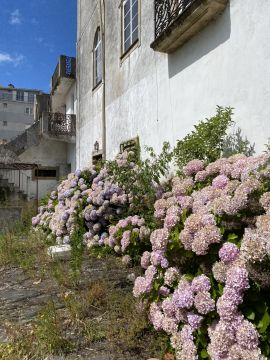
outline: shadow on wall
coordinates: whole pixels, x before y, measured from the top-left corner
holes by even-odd
[[[189,40],[186,44],[177,50],[173,53],[168,55],[168,66],[169,78],[173,77],[184,69],[197,61],[204,56],[209,53],[220,45],[225,42],[230,38],[231,30],[230,3],[229,3],[224,12],[215,20],[209,24],[198,34],[193,38]]]

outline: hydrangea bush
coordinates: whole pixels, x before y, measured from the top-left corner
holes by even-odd
[[[122,257],[123,264],[141,263],[142,273],[134,282],[133,294],[149,308],[149,319],[154,329],[166,333],[170,341],[168,347],[178,360],[208,359],[217,360],[262,360],[270,358],[270,157],[269,152],[259,156],[234,155],[213,161],[222,154],[226,130],[231,123],[232,109],[219,108],[216,116],[202,123],[171,152],[169,145],[165,143],[161,154],[157,157],[150,148],[150,159],[142,161],[134,152],[124,152],[113,161],[108,162],[100,168],[93,167],[70,174],[51,194],[47,204],[40,207],[39,212],[32,222],[35,229],[45,231],[50,239],[57,244],[71,244],[73,259],[81,256],[85,247],[109,250]],[[178,176],[167,177],[173,155],[178,157],[174,162],[180,166]]]
[[[48,237],[54,237],[57,244],[71,243],[79,228],[83,228],[83,241],[89,247],[108,247],[121,256],[124,263],[129,266],[133,261],[140,261],[144,273],[135,280],[133,292],[135,297],[143,299],[149,308],[149,319],[155,329],[166,333],[170,336],[172,348],[177,359],[229,359],[267,359],[270,355],[270,336],[268,329],[270,322],[270,290],[270,155],[253,156],[235,155],[227,159],[223,158],[206,165],[200,160],[192,160],[183,169],[182,175],[171,178],[169,191],[157,192],[153,210],[155,226],[147,224],[142,214],[135,214],[132,208],[133,195],[117,183],[105,167],[98,171],[94,168],[70,174],[51,195],[47,205],[40,208],[40,212],[33,220],[33,225],[48,232]],[[118,160],[120,166],[127,166],[128,156],[124,153]]]
[[[211,359],[215,360],[228,359],[267,359],[270,355],[268,327],[270,323],[269,307],[270,303],[269,293],[270,219],[270,156],[266,154],[258,157],[247,157],[243,155],[234,155],[227,159],[222,158],[206,166],[199,160],[192,160],[183,169],[184,176],[172,178],[172,190],[165,193],[155,204],[155,216],[163,225],[151,233],[150,239],[152,250],[142,255],[142,266],[146,273],[136,279],[133,291],[135,297],[141,297],[149,302],[149,319],[156,330],[166,332],[171,338],[171,344],[175,351],[176,359]]]
[[[78,170],[74,173],[69,174],[67,179],[60,183],[56,191],[52,191],[47,206],[40,206],[38,215],[32,219],[32,225],[47,232],[49,237],[55,239],[56,244],[60,245],[65,244],[72,244],[77,237],[78,231],[83,233],[81,244],[75,243],[76,247],[84,245],[91,247],[104,245],[109,237],[108,230],[108,225],[116,222],[120,219],[121,215],[125,213],[129,203],[129,197],[122,188],[121,188],[111,180],[106,167],[103,168],[98,172],[94,166],[90,169]],[[123,153],[122,158],[127,156]]]

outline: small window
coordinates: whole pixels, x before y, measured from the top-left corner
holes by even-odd
[[[24,92],[22,91],[17,91],[16,96],[16,100],[19,101],[24,101]]]
[[[98,28],[96,32],[94,40],[93,55],[93,59],[94,87],[101,83],[102,79],[102,48],[101,35],[100,28]]]
[[[32,180],[36,180],[37,178],[45,180],[50,180],[57,179],[58,177],[58,169],[56,168],[40,168],[38,169],[34,169],[33,172]]]
[[[139,3],[138,5],[138,0],[125,0],[123,1],[122,10],[122,42],[123,40],[122,49],[122,53],[126,53],[131,46],[136,42],[137,42],[139,36],[138,29],[138,9]]]
[[[131,139],[124,142],[120,144],[120,153],[123,153],[125,151],[132,151],[137,152],[139,148],[139,137],[137,137],[132,139]]]
[[[29,103],[33,103],[34,101],[34,93],[28,93],[28,101]]]
[[[25,112],[27,113],[25,114],[32,115],[33,113],[33,108],[26,107]]]
[[[92,157],[92,163],[93,165],[97,165],[100,164],[101,166],[102,160],[102,153],[100,152],[101,153],[93,154]]]
[[[7,108],[7,103],[3,103],[3,108]]]
[[[7,126],[7,121],[4,120],[3,122],[3,126]]]

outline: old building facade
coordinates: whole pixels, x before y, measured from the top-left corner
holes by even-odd
[[[0,141],[5,142],[16,136],[21,133],[26,129],[33,124],[34,120],[34,102],[37,95],[42,93],[41,91],[33,89],[29,89],[17,88],[11,84],[6,87],[0,87]]]
[[[119,144],[139,136],[142,148],[146,145],[152,146],[158,151],[164,141],[169,141],[173,144],[189,132],[197,121],[214,114],[216,105],[234,107],[237,123],[249,139],[256,144],[256,150],[261,151],[270,133],[269,119],[270,115],[269,97],[270,61],[269,31],[270,19],[267,15],[270,11],[270,4],[268,0],[260,0],[260,6],[252,0],[120,0],[116,1],[96,0],[78,0],[77,67],[77,166],[83,167],[91,161],[94,152],[94,144],[98,144],[99,151],[108,158],[113,158],[119,150]]]
[[[32,103],[32,111],[34,123],[24,131],[5,145],[5,149],[14,152],[21,164],[36,164],[38,168],[24,170],[22,165],[22,170],[3,170],[0,163],[0,177],[4,178],[4,183],[11,184],[12,189],[16,188],[29,199],[35,199],[37,195],[41,198],[46,195],[56,187],[60,179],[76,169],[76,157],[75,153],[76,147],[76,85],[76,59],[72,57],[61,55],[51,78],[51,90],[50,94],[36,94],[35,99]]]

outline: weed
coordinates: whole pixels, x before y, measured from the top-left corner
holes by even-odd
[[[9,325],[7,329],[10,341],[6,343],[0,344],[0,360],[40,360],[51,354],[56,355],[66,354],[70,352],[74,349],[73,344],[63,336],[63,332],[61,326],[62,320],[56,310],[53,302],[51,302],[41,309],[34,323],[30,326],[23,326]]]
[[[37,343],[37,347],[42,353],[51,354],[61,354],[70,352],[72,349],[72,344],[62,336],[61,320],[58,315],[55,306],[52,301],[42,309],[39,314],[36,321],[35,328],[34,332]]]

